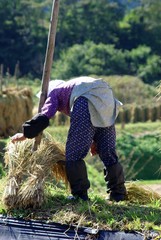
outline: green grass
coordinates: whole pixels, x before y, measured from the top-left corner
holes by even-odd
[[[160,135],[161,129],[160,123],[159,121],[157,122],[147,122],[131,123],[125,124],[125,128],[124,126],[123,130],[121,124],[116,124],[116,130],[118,135],[120,134],[124,134],[124,132],[138,136],[143,136],[147,134],[158,135]],[[62,126],[55,126],[51,124],[46,130],[48,132],[52,135],[58,140],[65,142],[67,137],[67,134],[69,127],[68,125]]]
[[[116,126],[117,132],[118,134],[123,132],[124,131],[128,132],[128,133],[140,136],[140,135],[144,135],[148,133],[155,135],[153,134],[159,134],[160,136],[161,128],[160,121],[155,121],[157,122],[147,122],[131,123],[125,124],[124,128],[122,130],[122,128],[121,124],[117,124]]]
[[[144,184],[148,185],[159,184],[160,185],[161,184],[161,180],[143,180],[139,182],[139,184],[143,184],[144,186]]]
[[[105,200],[106,194],[106,189],[102,171],[97,172],[97,161],[89,156],[88,156],[86,160],[91,187],[89,191],[90,203],[79,201],[72,203],[66,198],[70,193],[63,183],[59,184],[55,184],[55,181],[47,183],[47,187],[48,201],[39,209],[7,209],[4,205],[2,201],[0,201],[0,214],[8,215],[8,214],[14,217],[20,217],[42,220],[40,219],[62,223],[79,225],[80,226],[86,226],[101,229],[124,230],[136,230],[144,233],[150,230],[154,230],[161,231],[161,200],[148,199],[150,200],[147,204],[131,203],[127,201],[119,203],[111,203]],[[155,135],[158,131],[159,123],[150,123],[126,124],[125,129],[121,129],[120,125],[116,126],[119,137],[125,135],[125,131],[131,140],[131,135],[135,136],[134,140],[143,136]],[[54,138],[56,140],[64,144],[65,144],[69,126],[58,127],[54,126],[50,126],[46,131],[50,133]],[[161,180],[155,180],[151,181],[148,180],[144,181],[139,181],[136,183],[143,185],[160,184]],[[6,177],[2,177],[0,180],[0,197],[3,195]],[[0,144],[6,144],[7,140],[1,139]],[[122,150],[127,150],[123,146]],[[130,139],[129,144],[129,148],[131,143]]]
[[[7,210],[1,202],[0,207],[0,213],[6,215],[4,214],[9,214],[15,217],[20,217],[30,219],[46,220],[51,221],[58,222],[64,224],[72,224],[76,225],[96,228],[101,229],[124,230],[136,230],[144,233],[148,230],[157,230],[161,231],[161,201],[149,200],[149,203],[145,205],[141,205],[137,203],[133,204],[128,202],[114,203],[108,202],[105,198],[105,193],[104,195],[98,192],[97,194],[92,192],[92,190],[89,191],[90,201],[88,202],[78,201],[72,202],[67,199],[69,192],[62,184],[61,188],[52,183],[48,183],[48,201],[39,209],[19,209]],[[4,183],[4,179],[0,179],[0,191],[4,190],[3,189]]]
[[[56,138],[56,141],[63,143],[65,146],[65,144],[67,137],[69,126],[55,126],[51,125],[43,132],[47,132],[51,134],[54,138],[55,140]]]
[[[125,133],[124,132],[124,131],[128,132],[130,134],[139,135],[143,135],[148,133],[153,134],[157,133],[160,134],[161,126],[159,121],[157,122],[149,122],[131,123],[125,124],[125,128],[123,129],[122,130],[121,124],[116,124],[116,128],[117,134]],[[65,140],[66,138],[69,127],[68,125],[64,126],[55,126],[51,124],[49,128],[47,128],[47,131],[52,135],[58,139],[63,140],[61,139]]]

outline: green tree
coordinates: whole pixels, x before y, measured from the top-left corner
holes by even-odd
[[[66,0],[61,2],[59,16],[58,30],[57,37],[57,45],[59,48],[72,46],[74,44],[81,44],[88,40],[97,43],[103,42],[102,43],[114,44],[118,42],[117,32],[119,28],[118,22],[122,17],[124,13],[123,7],[117,3],[105,0],[92,0],[70,1]]]
[[[146,34],[145,40],[145,44],[149,46],[151,46],[152,50],[159,55],[161,54],[161,14],[161,1],[155,0],[142,0],[142,7],[139,12],[144,11],[143,22],[145,26],[145,36]]]
[[[67,79],[75,76],[95,74],[98,75],[112,75],[116,73],[117,72],[118,74],[122,74],[126,73],[127,69],[127,64],[125,61],[124,55],[122,51],[120,50],[115,49],[113,45],[106,45],[102,43],[98,44],[93,43],[88,41],[81,45],[82,44],[76,44],[66,50],[62,51],[61,55],[59,60],[55,62],[52,73],[52,77]]]
[[[118,49],[113,45],[106,44],[100,43],[98,44],[88,41],[83,44],[76,44],[66,50],[64,50],[61,52],[59,60],[55,61],[52,72],[52,77],[55,78],[69,79],[70,78],[82,75],[107,75],[105,76],[114,75],[129,75],[141,77],[145,81],[143,82],[151,83],[161,78],[161,57],[157,55],[153,54],[150,48],[146,46],[140,46],[135,49],[130,50],[132,51]]]
[[[61,58],[59,62],[62,62],[62,56],[66,49],[76,44],[79,44],[78,50],[78,61],[79,68],[70,61],[71,66],[66,67],[69,70],[68,75],[74,74],[97,72],[105,71],[108,75],[114,73],[123,74],[128,72],[128,74],[137,74],[142,77],[145,81],[150,81],[147,79],[159,79],[160,75],[159,68],[160,68],[161,38],[161,1],[155,0],[137,0],[137,4],[133,7],[135,1],[131,0],[129,7],[125,7],[126,1],[112,0],[61,0],[60,7],[56,40],[56,46],[54,56],[55,61]],[[49,22],[51,11],[52,0],[0,0],[0,64],[4,64],[5,72],[8,67],[12,75],[16,64],[18,60],[20,64],[20,71],[22,75],[30,73],[34,76],[40,77],[42,73],[47,40]],[[141,52],[136,54],[139,46],[149,46],[150,52],[146,59],[146,50],[140,48]],[[87,40],[96,44],[99,46],[90,46],[90,52],[83,45]],[[144,55],[144,64],[141,60],[141,55]],[[88,58],[87,54],[92,56],[87,62],[86,58]],[[79,51],[86,51],[86,54],[79,53]],[[108,45],[108,51],[105,46],[99,44]],[[87,66],[81,70],[79,69],[83,66]],[[71,57],[76,60],[76,56]],[[82,58],[81,62],[79,62],[79,58]],[[66,63],[61,63],[64,67]],[[98,59],[94,57],[98,55]],[[149,58],[152,55],[156,56]],[[121,1],[124,5],[120,4]]]
[[[143,81],[150,84],[155,81],[159,81],[161,78],[161,60],[160,56],[156,55],[151,55],[147,60],[145,64],[144,65],[140,65],[138,69],[137,74],[142,80],[143,78]]]
[[[141,5],[133,9],[132,9],[125,14],[123,19],[120,22],[120,36],[119,34],[120,43],[119,47],[125,49],[130,49],[135,48],[139,45],[145,45],[149,46],[152,50],[152,51],[158,55],[160,55],[161,53],[161,40],[160,42],[161,36],[161,1],[155,0],[142,0]]]
[[[18,60],[20,63],[20,70],[22,74],[26,74],[30,72],[34,74],[39,74],[42,70],[42,64],[44,56],[45,46],[46,41],[47,37],[46,16],[46,6],[49,1],[35,0],[15,0],[11,1],[7,0],[1,0],[0,3],[0,63],[4,64],[5,68],[9,67],[11,74],[13,74],[15,66]]]

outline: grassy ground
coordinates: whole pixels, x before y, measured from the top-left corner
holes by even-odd
[[[131,123],[125,124],[124,128],[122,128],[121,124],[117,124],[116,127],[117,134],[123,134],[124,132],[138,136],[142,136],[147,134],[149,134],[147,133],[155,135],[153,134],[159,135],[160,133],[161,128],[160,127],[160,123],[158,120],[158,122],[134,123],[136,124]],[[64,126],[56,126],[51,125],[47,130],[50,134],[54,136],[57,140],[65,143],[67,135],[67,134],[69,127],[68,125]]]
[[[123,129],[121,124],[117,124],[116,126],[117,132],[118,134],[123,132],[125,131],[131,134],[133,134],[137,136],[142,136],[149,133],[150,134],[154,134],[152,135],[156,134],[156,135],[160,134],[161,129],[160,122],[161,121],[156,121],[158,122],[144,122],[134,123],[136,124],[132,123],[129,123],[124,125],[124,127]]]
[[[89,192],[90,200],[89,202],[78,201],[74,202],[71,202],[66,198],[70,192],[62,186],[62,187],[49,183],[48,186],[48,201],[39,209],[20,209],[6,210],[6,208],[1,201],[0,208],[0,213],[4,214],[8,214],[17,217],[22,217],[28,219],[39,219],[63,223],[96,228],[100,229],[125,230],[136,230],[144,233],[150,230],[154,230],[161,231],[161,200],[149,199],[145,204],[141,204],[137,201],[132,203],[128,202],[116,203],[108,202],[105,198],[105,194],[99,193],[96,194],[91,191]],[[2,192],[5,180],[1,178],[0,184],[1,188],[0,191]]]
[[[47,183],[47,200],[40,209],[7,209],[2,200],[0,203],[0,214],[9,215],[17,217],[22,217],[28,219],[40,219],[62,223],[73,224],[81,226],[86,226],[101,229],[126,230],[136,230],[145,233],[152,229],[161,232],[161,197],[158,199],[154,197],[146,197],[142,194],[142,199],[146,199],[145,203],[136,199],[136,201],[127,201],[119,203],[114,203],[110,202],[105,199],[107,195],[102,173],[100,174],[92,165],[87,163],[88,170],[91,186],[89,192],[90,202],[84,202],[80,201],[72,202],[66,199],[70,193],[63,183],[48,182]],[[126,130],[129,134],[141,135],[147,132],[158,132],[159,123],[150,123],[144,124],[141,123],[137,124],[126,125],[122,130],[120,124],[116,126],[119,135]],[[68,129],[68,125],[63,127],[49,127],[48,132],[57,140],[65,144]],[[161,184],[161,181],[136,181],[140,188],[142,185]],[[6,180],[6,176],[0,179],[0,196],[2,197]],[[139,193],[137,189],[135,193]]]

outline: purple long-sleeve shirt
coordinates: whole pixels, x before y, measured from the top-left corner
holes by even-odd
[[[41,113],[47,116],[49,119],[53,117],[57,111],[59,111],[69,116],[71,111],[72,111],[74,102],[76,98],[80,96],[84,96],[88,99],[88,103],[92,124],[97,127],[105,127],[110,126],[114,123],[116,118],[118,114],[118,108],[121,103],[114,98],[112,90],[108,84],[100,79],[96,79],[89,77],[79,77],[68,81],[67,82],[59,80],[52,81],[53,85],[49,92],[48,91],[48,96],[43,107],[42,108]]]
[[[42,108],[41,113],[45,114],[49,119],[53,117],[57,111],[59,111],[69,116],[70,114],[70,97],[73,89],[75,85],[78,85],[82,83],[83,82],[88,84],[89,83],[90,83],[97,79],[95,79],[91,77],[80,77],[69,80],[69,81],[53,80],[53,87],[51,87],[49,93],[48,91],[48,96],[43,107]]]
[[[70,115],[70,107],[69,105],[71,93],[76,82],[71,80],[67,82],[64,81],[51,91],[48,96],[43,107],[42,108],[41,113],[45,114],[49,119],[53,117],[57,111],[59,111],[67,115]]]
[[[70,114],[70,99],[73,88],[77,85],[77,86],[83,83],[88,84],[83,87],[84,88],[88,87],[88,85],[89,83],[92,88],[91,82],[92,83],[97,79],[95,79],[91,77],[77,77],[79,78],[75,78],[68,81],[58,80],[53,80],[51,86],[50,83],[52,82],[49,82],[49,89],[48,96],[43,107],[42,108],[41,113],[45,114],[49,119],[53,117],[57,111],[59,111],[69,116]]]

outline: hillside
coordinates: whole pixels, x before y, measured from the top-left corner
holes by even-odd
[[[109,83],[113,90],[116,97],[117,98],[125,104],[130,104],[134,103],[144,105],[142,104],[151,103],[156,103],[157,99],[156,100],[157,90],[154,86],[147,84],[146,84],[140,79],[136,77],[125,75],[127,76],[99,76]]]
[[[159,100],[157,95],[158,93],[158,89],[152,85],[146,84],[140,79],[136,77],[128,76],[112,76],[106,77],[102,76],[103,79],[109,83],[112,88],[116,98],[120,100],[123,104],[123,106],[117,119],[117,122],[122,124],[131,122],[135,123],[136,122],[145,122],[150,121],[154,122],[160,120],[161,116],[161,104]]]

